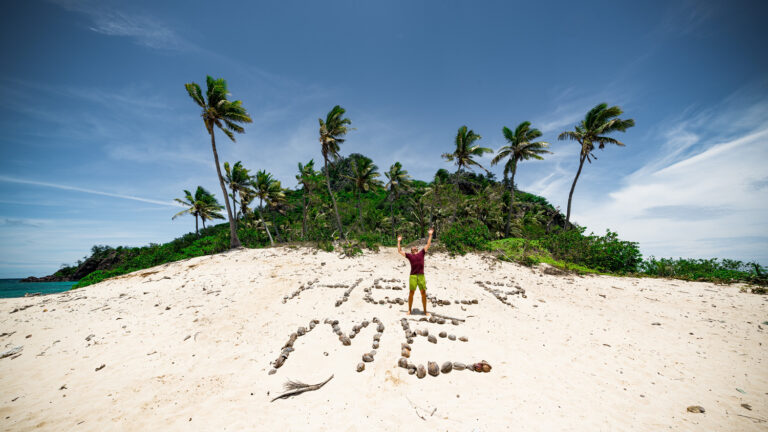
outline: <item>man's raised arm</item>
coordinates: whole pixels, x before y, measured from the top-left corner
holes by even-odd
[[[429,248],[431,244],[432,237],[434,230],[435,229],[431,228],[428,231],[429,235],[427,243],[424,249],[425,253]]]
[[[403,256],[405,256],[405,254],[402,250],[401,248],[401,244],[402,236],[400,235],[398,235],[397,240],[397,247],[398,253],[402,255]]]

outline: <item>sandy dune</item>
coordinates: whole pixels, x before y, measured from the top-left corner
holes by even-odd
[[[490,373],[456,371],[420,379],[397,366],[405,336],[400,322],[407,306],[364,302],[365,290],[378,278],[398,278],[370,291],[374,300],[406,298],[405,278],[408,263],[391,248],[352,259],[308,249],[274,249],[236,251],[160,266],[68,293],[40,297],[0,300],[0,352],[23,346],[21,353],[0,359],[0,430],[233,430],[406,430],[492,431],[509,430],[655,431],[660,430],[735,431],[768,430],[768,337],[768,297],[738,292],[740,287],[653,279],[558,276],[476,255],[455,258],[431,253],[426,260],[428,292],[453,304],[431,308],[437,313],[467,320],[459,325],[421,322],[414,316],[409,328],[468,337],[466,342],[437,336],[437,344],[416,336],[410,360],[416,364],[487,361],[494,367]],[[355,370],[363,354],[371,351],[376,324],[363,328],[347,347],[341,343],[325,319],[338,320],[342,331],[378,316],[385,328],[373,362],[362,373]],[[288,378],[316,384],[333,374],[334,378],[321,389],[271,403]],[[298,338],[284,365],[271,375],[272,364],[291,334],[315,319],[320,320],[313,330]],[[490,286],[507,292],[521,286],[528,296],[510,295],[506,305],[476,281],[503,284]],[[324,286],[335,284],[351,285],[362,279],[338,308],[346,288]],[[284,297],[316,280],[316,284],[284,302]],[[692,404],[706,408],[702,415],[685,411]],[[454,300],[474,300],[477,304],[455,304]]]

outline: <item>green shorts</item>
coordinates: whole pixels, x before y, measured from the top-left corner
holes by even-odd
[[[424,274],[419,274],[417,275],[410,275],[409,280],[409,287],[410,291],[415,291],[417,287],[422,291],[426,290],[426,282]]]

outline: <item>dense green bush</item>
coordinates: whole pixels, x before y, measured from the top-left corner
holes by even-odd
[[[447,228],[441,235],[440,240],[443,245],[449,252],[462,255],[472,250],[483,250],[488,248],[488,242],[493,238],[487,226],[475,220],[466,220],[454,223]]]
[[[642,259],[636,242],[620,240],[615,232],[608,230],[604,236],[588,235],[583,235],[583,229],[572,229],[559,231],[541,238],[540,243],[545,248],[557,259],[581,265],[604,272],[621,273],[635,272]]]
[[[768,285],[768,275],[765,268],[754,262],[744,262],[736,260],[722,259],[685,259],[659,258],[651,257],[640,264],[640,271],[645,274],[654,276],[676,278],[695,281],[731,282],[740,281],[762,285]]]

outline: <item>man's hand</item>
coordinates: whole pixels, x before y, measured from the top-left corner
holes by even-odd
[[[434,230],[433,228],[429,228],[428,233],[431,238],[432,234],[433,236]]]
[[[397,239],[398,243],[402,241],[402,235],[398,235]]]

